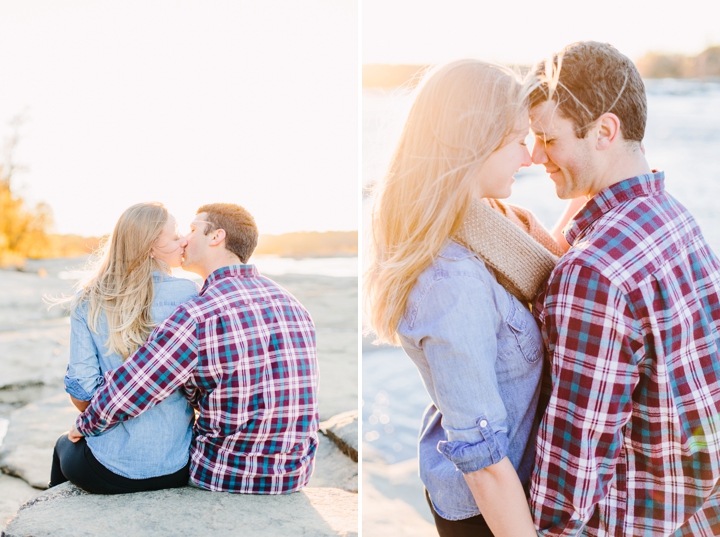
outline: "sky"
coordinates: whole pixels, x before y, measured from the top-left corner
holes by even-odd
[[[14,160],[25,168],[14,177],[14,186],[31,202],[45,201],[53,210],[56,232],[89,235],[109,234],[122,211],[140,201],[162,201],[183,227],[188,225],[200,204],[225,201],[242,205],[255,216],[261,233],[358,229],[359,14],[358,1],[312,0],[234,1],[160,0],[0,0],[0,140],[12,136],[11,120],[20,114],[23,118]]]
[[[590,40],[609,42],[634,61],[649,51],[693,55],[712,45],[720,45],[720,1],[716,0],[605,0],[598,2],[570,0],[541,1],[515,0],[506,2],[494,1],[445,0],[441,2],[424,0],[362,0],[362,63],[417,64],[431,64],[467,57],[504,63],[529,65],[575,41]]]

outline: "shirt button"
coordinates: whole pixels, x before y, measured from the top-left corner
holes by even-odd
[[[486,419],[485,421],[484,419],[480,421],[479,425],[483,428],[487,427],[488,423]]]

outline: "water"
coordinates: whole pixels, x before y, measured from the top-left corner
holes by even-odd
[[[251,257],[250,263],[255,265],[260,273],[269,276],[274,276],[290,274],[313,275],[336,277],[358,277],[358,267],[359,261],[358,257],[298,258],[291,258],[269,255]],[[58,272],[58,278],[69,280],[80,280],[88,273],[80,269],[69,269]],[[202,283],[201,278],[195,274],[179,269],[173,269],[173,274],[178,277],[188,278]]]
[[[304,258],[298,259],[267,255],[254,257],[249,261],[256,265],[260,273],[270,275],[298,274],[307,275],[321,275],[335,277],[358,277],[359,271],[359,257]]]
[[[708,242],[716,253],[720,253],[720,168],[715,160],[720,154],[720,81],[705,82],[686,80],[648,80],[647,84],[648,100],[648,120],[645,142],[646,154],[651,167],[666,171],[666,189],[690,210],[699,223]],[[363,353],[363,409],[363,439],[368,452],[376,453],[390,463],[403,461],[416,456],[416,440],[422,413],[429,400],[415,367],[400,349],[382,348]],[[402,91],[363,90],[363,185],[367,187],[382,177],[411,102],[409,93]],[[517,173],[510,202],[531,209],[546,226],[551,227],[567,203],[556,198],[552,183],[542,166],[532,166]],[[363,202],[363,236],[367,236],[367,228],[371,197],[367,195]]]

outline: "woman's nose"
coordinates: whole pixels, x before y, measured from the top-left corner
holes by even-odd
[[[527,147],[528,146],[524,146],[524,151],[522,163],[521,167],[526,167],[530,166],[533,162],[531,155]]]

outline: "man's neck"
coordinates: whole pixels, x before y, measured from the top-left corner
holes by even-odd
[[[593,183],[588,199],[592,198],[601,191],[621,181],[637,176],[653,173],[643,153],[639,150],[630,152],[620,152],[614,157],[608,160],[609,164]]]
[[[241,260],[236,256],[232,255],[230,256],[223,256],[217,259],[209,261],[208,263],[204,265],[201,269],[204,274],[201,274],[198,270],[198,273],[205,281],[209,275],[218,270],[232,265],[238,265],[243,264]]]

